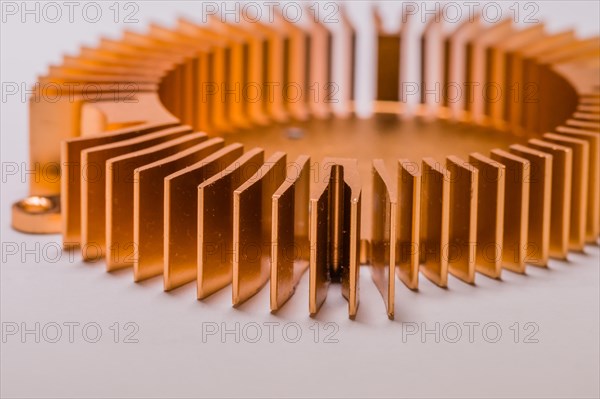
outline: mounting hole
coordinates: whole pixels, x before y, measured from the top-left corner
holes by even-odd
[[[48,212],[52,210],[56,206],[53,200],[47,197],[39,196],[30,196],[18,202],[17,205],[19,207],[24,211],[31,214],[39,214]]]
[[[17,202],[12,205],[12,227],[17,230],[22,232],[39,234],[58,233],[61,231],[61,221],[60,196],[42,196],[32,195]]]

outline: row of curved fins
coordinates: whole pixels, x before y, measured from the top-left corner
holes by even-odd
[[[404,159],[398,161],[398,174],[389,173],[382,160],[373,160],[372,238],[366,244],[360,237],[361,205],[361,183],[355,159],[324,158],[319,181],[311,185],[310,157],[304,155],[288,163],[285,152],[277,152],[265,160],[263,149],[254,148],[244,152],[241,143],[225,145],[224,140],[197,133],[187,126],[143,126],[103,135],[65,140],[62,145],[63,180],[63,214],[65,246],[81,246],[84,260],[93,261],[105,255],[107,271],[131,267],[136,281],[163,275],[165,291],[197,280],[199,300],[231,284],[234,306],[252,297],[271,279],[271,310],[277,310],[288,300],[306,267],[310,268],[310,313],[316,313],[325,299],[329,282],[341,282],[351,317],[357,312],[359,264],[371,263],[373,278],[384,298],[390,316],[394,315],[394,274],[411,289],[417,289],[419,271],[437,285],[446,287],[449,273],[466,282],[475,283],[475,272],[499,279],[503,269],[523,274],[527,264],[545,267],[549,257],[565,259],[569,251],[583,251],[585,243],[595,243],[600,229],[600,122],[589,123],[587,130],[576,127],[577,119],[538,139],[531,139],[526,146],[516,144],[507,149],[493,149],[489,155],[473,153],[465,160],[450,155],[443,165],[428,157],[418,164]]]
[[[61,65],[51,66],[46,74],[40,77],[30,101],[30,161],[41,169],[60,160],[58,143],[65,138],[96,134],[135,125],[180,123],[213,135],[276,123],[310,118],[345,117],[354,113],[355,81],[368,79],[375,83],[376,91],[372,109],[376,113],[416,114],[489,126],[523,136],[547,132],[564,122],[579,107],[583,113],[594,109],[594,94],[598,87],[599,38],[579,40],[572,31],[549,35],[540,24],[518,31],[507,21],[487,27],[475,20],[467,21],[450,33],[445,33],[439,18],[431,18],[420,38],[410,36],[410,15],[397,33],[384,32],[377,17],[377,40],[376,75],[367,77],[355,75],[358,50],[355,30],[342,12],[337,28],[309,17],[309,26],[303,29],[277,14],[274,24],[249,23],[229,24],[214,18],[202,25],[181,18],[173,29],[154,25],[144,34],[127,31],[120,40],[102,39],[97,47],[83,47],[77,56],[65,56]],[[32,179],[30,192],[38,194],[57,194],[61,188],[57,179]],[[406,47],[419,38],[422,59],[409,58]],[[415,83],[409,72],[416,62],[420,75]],[[411,109],[410,99],[419,96],[419,104]]]

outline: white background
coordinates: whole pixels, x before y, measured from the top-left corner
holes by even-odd
[[[10,229],[10,205],[27,194],[27,184],[22,176],[5,176],[6,164],[27,162],[27,104],[17,96],[2,98],[1,123],[2,188],[1,199],[2,265],[0,269],[1,320],[5,329],[11,323],[32,329],[37,322],[52,337],[51,323],[62,325],[62,339],[52,344],[42,336],[37,344],[34,335],[4,337],[0,355],[1,397],[307,397],[599,397],[599,249],[587,246],[585,254],[571,254],[568,262],[551,261],[549,270],[529,267],[526,277],[505,272],[501,282],[478,276],[477,286],[468,286],[451,277],[448,290],[439,289],[422,277],[418,294],[410,291],[397,281],[396,321],[387,320],[384,306],[366,268],[361,269],[361,303],[356,321],[347,320],[347,306],[337,286],[331,286],[327,301],[315,320],[308,317],[308,275],[304,276],[296,294],[277,316],[268,313],[268,288],[237,310],[230,307],[229,287],[204,302],[195,301],[195,286],[189,285],[166,295],[159,278],[140,284],[133,283],[130,271],[107,274],[102,263],[88,264],[81,262],[78,255],[66,253],[54,260],[60,236],[28,236]],[[142,30],[151,20],[171,25],[180,14],[200,20],[201,4],[190,2],[137,2],[136,24],[113,23],[109,2],[99,2],[106,17],[96,24],[87,22],[76,12],[74,23],[64,19],[55,23],[4,15],[1,31],[1,81],[32,84],[50,63],[58,63],[64,53],[73,54],[83,44],[94,45],[101,35],[116,37],[124,29]],[[573,27],[582,38],[599,33],[599,7],[597,1],[538,2],[538,16],[552,33]],[[371,28],[368,3],[348,2],[349,13],[360,32],[357,76],[371,76],[373,43],[367,35]],[[249,335],[236,342],[234,335],[202,337],[208,322],[234,330],[237,322]],[[358,79],[359,113],[366,115],[373,88],[370,79]],[[400,2],[379,2],[391,27],[399,18]],[[81,330],[86,323],[96,323],[103,329],[99,343],[85,342],[94,336],[92,329],[85,338]],[[124,343],[124,326],[128,321],[137,324],[136,343]],[[335,342],[324,343],[326,322],[336,323]],[[279,322],[271,344],[265,322]],[[66,323],[80,323],[70,344]],[[264,335],[258,343],[249,342],[255,331],[256,322]],[[121,333],[116,344],[110,325],[119,322]],[[13,256],[4,250],[15,242],[20,248]],[[466,323],[477,323],[470,343]],[[422,335],[424,329],[435,330],[439,322],[439,343],[434,333]],[[290,343],[298,326],[302,334],[299,342]],[[462,336],[453,344],[457,325],[461,327]],[[503,335],[493,344],[496,333],[495,325]],[[514,2],[502,2],[505,12]],[[528,343],[525,334],[537,330]],[[320,333],[315,344],[315,322]],[[515,344],[515,322],[520,332]],[[288,325],[287,336],[281,332]]]

